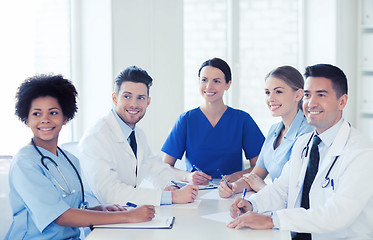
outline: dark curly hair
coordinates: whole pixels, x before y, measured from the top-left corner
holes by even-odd
[[[61,75],[46,75],[42,74],[31,77],[27,79],[22,83],[18,89],[16,96],[15,114],[20,120],[26,124],[28,117],[32,101],[39,97],[44,97],[49,96],[57,99],[58,102],[62,109],[63,114],[67,119],[67,121],[73,119],[78,108],[77,107],[76,98],[78,94],[75,87],[70,81],[66,79]]]

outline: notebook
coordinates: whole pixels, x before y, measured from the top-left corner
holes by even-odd
[[[94,228],[108,228],[129,229],[171,229],[173,226],[173,222],[174,224],[175,217],[162,217],[156,216],[154,219],[148,222],[138,223],[127,223],[111,224],[99,225],[95,225]]]

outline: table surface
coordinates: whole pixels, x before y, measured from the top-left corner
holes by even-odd
[[[240,240],[242,239],[279,240],[287,240],[291,239],[290,232],[277,230],[254,230],[246,228],[240,230],[230,229],[225,226],[226,224],[221,222],[207,219],[200,217],[205,215],[229,211],[232,200],[223,200],[201,199],[200,197],[211,190],[200,190],[198,198],[202,200],[198,208],[191,209],[181,208],[177,208],[173,205],[164,205],[156,208],[156,214],[163,216],[175,216],[175,221],[172,229],[95,229],[88,235],[87,240],[101,240],[128,239],[165,240],[169,239],[182,240],[205,239],[203,240],[230,239]]]

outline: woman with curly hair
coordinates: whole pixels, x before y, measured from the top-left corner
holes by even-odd
[[[93,208],[87,208],[84,199],[84,189],[80,174],[80,167],[78,159],[73,155],[57,146],[59,133],[64,125],[74,117],[77,110],[76,98],[78,93],[72,83],[60,75],[38,75],[25,80],[18,89],[16,97],[16,114],[31,130],[33,134],[30,144],[20,149],[12,161],[9,174],[10,192],[10,201],[13,212],[13,222],[5,239],[79,239],[80,233],[79,227],[103,224],[150,221],[154,216],[154,206],[142,206],[131,211],[126,211],[126,209],[118,205],[102,206],[97,206]]]

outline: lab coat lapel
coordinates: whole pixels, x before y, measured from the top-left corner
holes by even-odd
[[[344,121],[341,126],[325,158],[325,161],[324,159],[320,159],[320,164],[317,176],[314,178],[324,178],[325,173],[330,167],[332,163],[337,156],[340,156],[347,142],[350,131],[349,123],[346,121]]]
[[[131,166],[136,167],[136,163],[137,160],[133,152],[131,147],[123,133],[123,132],[119,124],[112,111],[110,111],[106,118],[113,132],[112,131],[112,136],[115,141],[119,144],[123,146],[123,148],[121,147],[118,149],[123,149],[123,156],[127,156],[129,155],[131,156],[131,160],[130,160],[134,165]],[[143,152],[142,147],[138,140],[137,131],[136,134],[136,139],[138,146],[137,153],[140,160],[143,156]],[[136,180],[134,179],[135,183],[137,181],[137,177]],[[139,165],[140,167],[140,162],[138,163],[138,167]],[[141,151],[141,157],[139,154]],[[136,177],[135,174],[134,177]]]
[[[292,153],[291,159],[289,161],[291,162],[290,169],[289,181],[288,206],[290,209],[296,207],[299,197],[300,197],[306,170],[307,168],[309,157],[309,151],[306,157],[302,157],[303,148],[305,149],[309,140],[313,135],[313,133],[308,133],[299,138],[298,139],[295,145],[299,145],[299,147],[293,148]]]
[[[113,112],[111,110],[108,115],[106,117],[107,123],[108,121],[109,126],[111,126],[113,138],[114,138],[116,142],[121,143],[127,141],[127,140],[122,131],[119,124],[116,119]],[[130,147],[129,143],[128,146]]]
[[[296,196],[294,200],[293,206],[295,206],[296,203],[298,198],[301,197],[302,192],[301,192],[305,176],[309,160],[311,146],[312,144],[312,140],[311,142],[308,150],[307,157],[301,158],[301,163],[300,168],[295,168],[298,169],[299,169],[299,176],[296,187]],[[312,138],[314,134],[312,134],[311,136],[310,134],[310,138]],[[308,142],[308,138],[307,140],[306,144]],[[298,171],[297,169],[296,171]],[[306,145],[305,146],[306,148]]]
[[[324,178],[325,172],[327,171],[335,157],[341,154],[347,142],[350,131],[349,123],[346,121],[344,121],[339,131],[324,160],[320,158],[320,163],[318,172],[313,183],[318,182],[319,177]],[[302,192],[301,192],[308,164],[311,146],[313,145],[311,140],[308,153],[306,158],[301,159],[301,164],[294,167],[293,171],[299,171],[299,175],[296,187],[295,197],[289,199],[289,206],[296,207],[297,200],[300,199]],[[310,195],[312,191],[312,187],[311,186]],[[307,143],[306,141],[304,147],[305,147]],[[307,142],[309,139],[307,137]]]
[[[139,171],[144,155],[144,148],[143,141],[140,141],[140,131],[136,131],[137,136],[136,134],[137,146],[138,146],[137,151],[137,157],[138,171]]]

